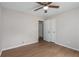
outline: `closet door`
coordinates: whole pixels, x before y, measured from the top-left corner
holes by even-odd
[[[44,22],[44,39],[49,42],[54,42],[56,38],[56,20],[47,20],[45,21]]]

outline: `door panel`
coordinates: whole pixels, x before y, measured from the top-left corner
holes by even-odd
[[[44,23],[44,38],[45,40],[50,42],[54,42],[56,38],[56,20],[54,19],[52,20],[46,20]]]

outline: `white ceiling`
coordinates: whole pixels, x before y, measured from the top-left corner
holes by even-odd
[[[2,2],[0,3],[3,7],[15,10],[24,12],[28,12],[41,17],[44,18],[48,17],[61,13],[72,9],[77,8],[79,7],[79,2],[55,2],[51,4],[54,4],[59,5],[61,7],[57,9],[54,8],[48,9],[48,13],[44,13],[44,10],[43,9],[36,11],[32,11],[35,9],[39,7],[40,7],[40,5],[34,2]]]

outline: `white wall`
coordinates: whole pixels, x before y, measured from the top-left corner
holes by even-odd
[[[5,50],[17,47],[18,46],[30,44],[38,42],[38,17],[37,17],[34,15],[29,14],[20,12],[18,11],[11,10],[9,9],[3,8],[3,20],[4,24],[3,22],[3,27],[4,31],[3,29],[3,35],[4,35],[2,43],[3,45],[2,44],[3,48],[2,46],[3,50]]]
[[[55,17],[54,17],[55,20],[56,18],[56,30],[57,32],[56,31],[57,36],[56,37],[57,39],[55,41],[56,43],[70,48],[77,50],[79,50],[79,8],[77,8],[72,10],[71,10],[58,15]],[[53,19],[53,18],[52,18],[52,19]]]
[[[1,55],[2,43],[2,31],[1,33],[2,29],[2,8],[0,4],[0,55]]]

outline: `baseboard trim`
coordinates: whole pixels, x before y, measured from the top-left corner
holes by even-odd
[[[0,51],[0,57],[2,55],[2,51]]]
[[[39,41],[32,41],[32,42],[25,44],[27,43],[21,44],[14,46],[7,48],[2,49],[2,51],[4,51],[16,48],[26,45],[37,43]]]
[[[55,44],[60,45],[73,50],[78,51],[79,51],[79,49],[73,48],[67,45],[61,44],[57,42],[54,42]]]

